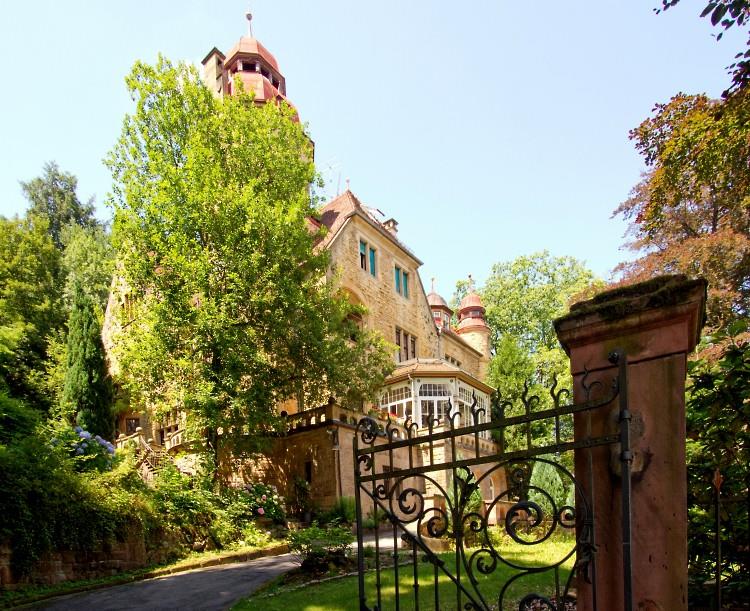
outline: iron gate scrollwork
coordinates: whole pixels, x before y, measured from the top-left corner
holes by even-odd
[[[355,494],[357,514],[359,605],[360,611],[383,611],[388,608],[489,610],[556,611],[575,609],[575,578],[591,583],[591,608],[596,609],[596,546],[594,525],[592,448],[620,444],[622,495],[624,609],[631,610],[630,541],[630,416],[626,393],[626,358],[615,352],[609,359],[619,367],[608,388],[599,381],[588,384],[588,373],[583,380],[584,403],[570,403],[568,390],[550,389],[552,407],[539,409],[539,398],[523,393],[521,414],[505,415],[511,404],[494,399],[496,417],[488,421],[474,398],[468,423],[459,422],[460,416],[451,406],[442,421],[432,416],[421,431],[410,419],[401,426],[389,419],[383,428],[369,416],[358,423],[354,441]],[[565,500],[532,479],[533,466],[544,464],[574,491],[574,500]],[[616,401],[619,410],[617,430],[592,435],[590,415]],[[373,567],[367,568],[363,527],[366,513],[375,528]],[[557,536],[554,555],[541,562],[519,554],[518,550],[534,551]],[[574,473],[563,458],[577,450],[586,454],[586,473]],[[553,438],[534,444],[534,426],[545,421],[553,424]],[[530,576],[547,582],[547,591],[523,590]],[[521,441],[521,449],[506,448],[506,435],[512,430]],[[584,434],[573,435],[573,416],[580,418]],[[442,553],[436,550],[438,541],[448,542],[453,551]],[[386,540],[391,547],[390,558],[381,552]],[[502,491],[495,487],[504,482]]]

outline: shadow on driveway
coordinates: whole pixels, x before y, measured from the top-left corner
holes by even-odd
[[[61,611],[110,611],[132,609],[155,610],[196,610],[217,611],[227,609],[239,599],[247,596],[274,578],[298,566],[289,553],[278,556],[266,557],[240,563],[209,567],[99,590],[56,598],[36,604],[28,608]]]

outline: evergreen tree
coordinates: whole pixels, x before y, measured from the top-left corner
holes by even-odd
[[[549,499],[551,497],[555,504],[557,512],[568,503],[569,490],[561,477],[562,471],[554,466],[552,456],[547,455],[535,460],[529,484],[529,500],[535,502],[541,506],[544,511],[546,518],[552,518],[552,506]]]
[[[23,192],[30,204],[28,211],[29,218],[37,217],[46,220],[46,228],[55,245],[59,250],[63,250],[63,229],[67,226],[73,224],[86,228],[92,228],[98,225],[94,215],[93,199],[83,204],[79,199],[77,193],[77,178],[72,174],[62,171],[54,161],[44,164],[43,175],[26,182],[20,182]]]
[[[113,421],[111,409],[111,385],[107,376],[102,341],[100,336],[101,328],[96,315],[94,304],[79,285],[75,290],[74,299],[68,323],[67,366],[61,403],[62,413],[69,418],[75,417],[79,425],[90,432],[110,439],[113,429]]]

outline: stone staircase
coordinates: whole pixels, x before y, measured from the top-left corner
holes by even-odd
[[[165,448],[153,444],[151,439],[146,439],[142,429],[139,426],[134,434],[127,436],[122,435],[116,440],[115,445],[117,449],[134,448],[136,457],[136,465],[142,478],[147,482],[152,481],[157,473],[166,465],[173,463],[173,459]]]

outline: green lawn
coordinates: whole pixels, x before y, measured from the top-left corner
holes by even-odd
[[[274,593],[273,588],[241,602],[233,608],[237,610],[290,611],[347,611],[358,608],[358,586],[356,577],[348,577],[291,591],[277,587],[278,593]],[[574,542],[573,538],[560,537],[540,545],[523,546],[506,541],[498,551],[508,560],[527,567],[541,567],[561,559],[572,549]],[[518,601],[524,596],[532,592],[554,596],[555,575],[553,569],[525,575],[514,582],[504,597],[504,609],[518,609]],[[500,589],[512,577],[520,572],[500,563],[495,571],[486,576],[474,571],[479,579],[478,587],[489,605],[496,604]],[[419,597],[419,609],[435,609],[434,566],[420,561],[418,565]],[[400,610],[407,611],[414,610],[413,566],[399,566]],[[381,570],[381,601],[383,610],[395,609],[395,584],[393,568]],[[457,609],[456,588],[448,576],[442,573],[439,577],[439,606],[441,610]],[[367,604],[373,608],[376,602],[375,571],[366,573]],[[439,554],[449,571],[455,575],[455,553],[448,552]],[[575,560],[571,557],[564,564],[559,574],[562,590]],[[464,596],[462,605],[468,601]]]

